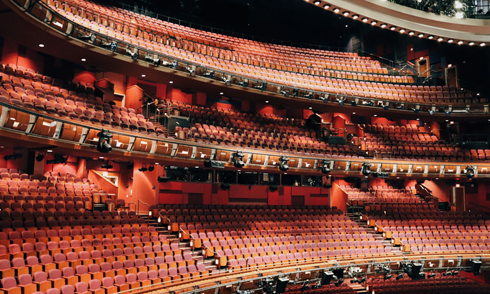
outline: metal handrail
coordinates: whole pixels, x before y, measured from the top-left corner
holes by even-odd
[[[138,199],[137,206],[138,213],[140,213],[139,204],[141,203],[147,206],[149,211],[150,205],[148,203],[144,202],[140,199]]]
[[[127,203],[128,207],[128,211],[131,211],[130,206],[132,204],[134,204],[135,208],[134,212],[135,211],[136,213],[136,202],[129,202]]]
[[[201,65],[163,54],[160,52],[151,51],[145,48],[119,40],[117,40],[118,48],[120,43],[125,47],[134,48],[141,52],[146,52],[172,60],[177,61],[177,68],[173,68],[178,71],[178,62],[185,64],[185,69],[180,69],[183,71],[188,71],[188,68],[201,68],[209,73],[210,72],[218,73],[222,75],[231,83],[237,83],[242,86],[248,87],[248,82],[263,83],[277,87],[278,91],[273,93],[277,94],[286,91],[291,91],[295,89],[303,92],[310,93],[307,98],[296,97],[295,99],[311,101],[310,97],[318,101],[322,100],[325,102],[329,100],[335,103],[336,100],[349,99],[353,102],[355,101],[357,105],[362,105],[361,101],[372,102],[376,104],[379,102],[388,105],[394,102],[397,110],[404,111],[410,111],[423,108],[430,109],[434,106],[439,107],[451,107],[453,112],[462,112],[466,110],[466,104],[453,103],[449,102],[448,103],[428,104],[399,100],[392,100],[380,98],[361,97],[344,94],[322,92],[317,90],[303,89],[298,87],[275,83],[268,81],[266,82],[259,79],[242,76],[219,69],[213,69],[210,71]],[[41,1],[39,5],[41,5],[53,15],[71,24],[70,30],[67,34],[72,35],[76,28],[89,33],[96,37],[96,42],[92,43],[75,38],[87,44],[94,46],[99,46],[95,44],[98,40],[108,40],[109,37],[77,24],[56,12]],[[477,103],[470,103],[473,108],[473,111],[477,110],[473,107],[480,105],[482,108],[478,110],[482,112],[475,112],[471,115],[480,114],[487,114],[488,110],[483,104]],[[41,20],[53,29],[65,33],[57,27],[49,24],[46,20]],[[265,92],[270,92],[263,86],[256,86]],[[444,109],[436,109],[436,113],[444,114]],[[36,17],[36,16],[30,13],[30,9],[24,11]],[[375,106],[362,106],[365,107],[378,108]],[[9,0],[15,3],[17,0]],[[208,77],[206,78],[214,79],[214,77]]]

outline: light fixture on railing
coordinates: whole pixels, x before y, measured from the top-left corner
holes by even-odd
[[[452,106],[450,106],[444,109],[444,111],[446,116],[450,116],[452,112]]]
[[[283,96],[287,98],[288,96],[289,98],[289,91],[283,90],[281,90],[280,93],[284,95]]]
[[[186,67],[186,71],[189,72],[189,73],[191,77],[195,77],[196,76],[196,72],[191,66],[187,66],[189,67]]]
[[[344,106],[344,105],[346,98],[344,97],[337,97],[336,100],[339,104],[339,106],[342,106],[340,107]]]
[[[156,66],[159,66],[161,63],[161,59],[156,55],[153,56],[153,57],[149,54],[147,54],[145,58],[146,60]]]
[[[138,51],[136,48],[134,52],[132,51],[130,46],[129,45],[126,49],[126,53],[128,53],[131,57],[133,61],[134,61],[138,60],[139,54],[138,55]]]
[[[234,156],[233,163],[236,168],[242,168],[245,164],[244,160],[243,162],[244,154],[242,151],[239,151],[234,154]]]
[[[91,33],[88,35],[80,34],[79,37],[79,39],[94,43],[96,41],[96,37],[95,34]]]
[[[329,94],[324,94],[324,95],[319,97],[320,101],[321,99],[323,103],[328,103],[329,101]]]
[[[326,174],[330,173],[331,170],[330,169],[331,162],[329,161],[324,159],[323,161],[322,159],[321,167],[321,171],[322,173]]]
[[[364,162],[362,165],[361,171],[364,176],[369,176],[371,173],[371,169],[370,171],[371,164],[367,162]]]
[[[107,41],[107,42],[102,43],[102,47],[103,47],[112,51],[112,52],[116,52],[118,47],[118,44],[116,42],[112,41],[111,42]]]
[[[231,79],[229,79],[224,76],[223,75],[222,80],[225,84],[227,86],[231,86]]]
[[[154,165],[150,165],[148,168],[149,173],[150,172],[154,171],[155,168]]]
[[[472,178],[475,176],[475,168],[472,166],[467,166],[465,170],[465,174],[467,178],[471,179]]]
[[[289,159],[289,158],[285,156],[281,156],[279,159],[280,163],[279,164],[279,169],[282,171],[288,171],[289,169],[288,163]]]
[[[99,137],[97,146],[97,150],[102,153],[108,153],[112,151],[112,147],[111,142],[113,136],[110,132],[106,130],[103,130],[96,135]]]

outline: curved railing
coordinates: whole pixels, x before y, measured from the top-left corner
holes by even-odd
[[[391,177],[409,176],[440,177],[461,177],[466,175],[464,169],[468,166],[474,166],[475,177],[490,177],[490,162],[482,161],[478,162],[453,162],[433,161],[427,162],[399,160],[352,158],[343,158],[328,154],[312,154],[296,152],[278,152],[224,145],[214,145],[161,137],[116,129],[112,129],[99,124],[88,124],[77,121],[53,116],[0,101],[1,112],[0,119],[0,135],[6,138],[14,138],[19,139],[19,133],[28,137],[20,137],[21,140],[35,141],[50,146],[57,146],[89,152],[96,152],[97,134],[103,130],[108,130],[114,135],[111,144],[113,148],[111,154],[126,156],[130,152],[132,157],[147,161],[149,160],[163,163],[177,160],[182,163],[203,166],[206,161],[215,160],[218,152],[229,155],[226,160],[221,160],[227,168],[236,169],[233,164],[233,154],[239,151],[243,151],[245,164],[242,170],[260,170],[279,171],[278,157],[282,155],[289,157],[289,167],[291,172],[299,172],[314,175],[322,175],[320,170],[322,161],[327,160],[330,164],[331,174],[343,174],[360,175],[362,163],[367,161],[371,163],[372,172],[385,171],[386,164],[391,171],[387,174]],[[260,163],[252,160],[257,157],[261,158]]]
[[[14,4],[19,8],[45,25],[65,36],[69,36],[82,42],[101,49],[100,53],[109,54],[126,54],[131,61],[130,54],[134,61],[141,62],[149,56],[148,62],[161,64],[161,67],[153,67],[153,69],[168,72],[178,71],[188,73],[191,78],[204,78],[203,81],[210,80],[216,80],[221,81],[223,86],[231,86],[239,88],[247,88],[257,93],[269,94],[278,97],[293,97],[298,101],[321,104],[327,103],[341,106],[345,105],[362,107],[368,109],[373,109],[395,110],[402,113],[408,113],[412,112],[429,115],[440,116],[450,115],[467,117],[474,116],[488,116],[489,110],[486,99],[480,98],[474,99],[485,103],[474,103],[468,98],[457,98],[459,103],[439,103],[413,102],[401,100],[392,100],[380,98],[381,94],[375,97],[364,97],[315,90],[298,88],[238,74],[218,68],[208,68],[201,65],[151,50],[129,43],[111,38],[77,24],[61,15],[43,2],[38,2],[31,5],[29,1],[4,0]]]

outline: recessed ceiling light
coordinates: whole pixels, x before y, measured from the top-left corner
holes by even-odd
[[[418,117],[416,120],[420,120]]]
[[[84,62],[87,60],[84,58],[82,58],[81,61]]]
[[[325,9],[329,9],[330,7],[330,5],[328,4],[326,4],[322,7]]]
[[[265,103],[269,103],[268,99],[267,101],[266,99]]]
[[[371,25],[376,25],[377,23],[377,21],[373,21],[372,20]]]
[[[45,45],[43,44],[39,44],[39,47],[43,48]]]
[[[309,109],[311,110],[312,108],[310,105]]]
[[[363,22],[367,22],[369,20],[367,18],[363,18],[362,20]]]
[[[225,93],[221,92],[220,91],[220,95],[223,95]]]
[[[423,57],[418,58],[421,60],[423,60]]]
[[[339,8],[335,8],[333,11],[336,13],[337,13],[341,10]]]
[[[432,35],[428,36],[428,39],[432,40],[434,37],[435,36]]]
[[[195,166],[195,168],[199,168],[199,166]]]
[[[401,30],[400,28],[400,33],[404,33],[405,31],[406,30],[402,28]]]
[[[420,38],[421,38],[425,35],[422,33],[421,33],[417,36]]]
[[[159,165],[158,161],[157,163],[156,161],[155,165]]]
[[[51,150],[47,150],[48,153],[51,153],[53,151]]]
[[[486,45],[486,44],[482,42],[483,43],[478,44],[482,47]]]
[[[355,19],[359,18],[359,15],[353,15],[353,19]]]
[[[472,46],[476,43],[472,42],[471,42],[467,45]]]
[[[452,64],[448,64],[449,69],[451,66],[452,68]]]
[[[374,117],[377,117],[377,114],[374,114]]]
[[[415,32],[411,31],[409,33],[410,36],[414,35],[414,33]]]
[[[99,159],[104,159],[104,157],[99,157]]]
[[[140,76],[145,77],[147,76],[143,74],[143,75]]]
[[[347,11],[343,12],[344,17],[345,16],[347,16],[351,13]]]
[[[449,39],[448,42],[448,43],[452,43],[454,40],[453,39]]]
[[[352,114],[356,114],[354,111]]]
[[[459,40],[457,44],[460,45],[464,43],[461,39],[460,42]]]
[[[386,28],[387,24],[381,24],[381,26],[380,24],[381,28]]]
[[[395,30],[396,28],[396,26],[392,26],[391,25],[390,30]]]
[[[436,40],[440,42],[444,40],[442,39],[444,38],[440,37]]]
[[[173,81],[169,81],[169,84],[173,84]]]
[[[316,5],[318,5],[322,2],[318,0],[314,1],[315,6]]]

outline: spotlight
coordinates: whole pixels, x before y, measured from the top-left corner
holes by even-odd
[[[297,89],[293,89],[293,95],[294,97],[298,97],[299,94],[299,90]]]
[[[142,172],[148,171],[148,168],[145,166],[142,167],[138,169],[141,173]]]
[[[351,102],[351,106],[356,106],[357,105],[356,101],[352,100]]]
[[[359,279],[358,281],[357,277],[353,278],[350,282],[352,284],[359,283]]]
[[[289,170],[289,168],[288,164],[289,158],[285,156],[282,156],[278,159],[280,160],[279,169],[284,172]]]
[[[156,54],[153,58],[149,53],[145,58],[146,60],[156,66],[158,66],[161,64],[161,60],[160,59]]]
[[[138,55],[137,51],[133,52],[130,47],[129,45],[126,49],[126,53],[128,53],[131,57],[133,61],[134,61],[138,60],[139,54]]]
[[[88,35],[81,35],[80,34],[79,39],[94,43],[96,39],[96,38],[95,34],[91,33]]]
[[[344,97],[337,97],[336,100],[339,104],[339,106],[342,106],[340,107],[344,106],[344,105],[346,98]]]
[[[413,112],[417,114],[419,113],[419,109],[417,108],[413,108]]]
[[[196,71],[191,68],[192,67],[188,67],[187,66],[186,71],[188,71],[191,77],[195,77],[196,75]]]
[[[386,274],[385,273],[384,278],[385,281],[392,278],[392,275],[390,274]]]
[[[321,168],[321,172],[325,174],[327,174],[331,171],[330,168],[330,163],[331,165],[330,161],[324,159],[323,161],[322,159]]]
[[[445,273],[444,271],[442,275],[445,276],[449,276],[453,274],[449,271],[445,271]]]
[[[282,93],[284,97],[289,97],[289,91],[282,90],[281,93],[281,95]]]
[[[434,272],[432,272],[426,276],[428,277],[426,278],[432,278],[437,276],[438,275]]]
[[[451,274],[454,275],[458,275],[459,273],[459,271],[453,271],[455,270],[451,271]]]
[[[231,80],[227,79],[224,75],[222,78],[222,79],[226,86],[231,86]]]
[[[112,169],[113,167],[110,163],[108,160],[106,164],[103,164],[102,163],[101,168],[108,169]]]
[[[473,166],[467,166],[465,170],[466,170],[465,173],[466,177],[470,179],[474,177],[475,175],[475,170]]]
[[[372,173],[371,172],[370,167],[371,167],[370,163],[365,162],[365,163],[362,164],[362,168],[361,171],[363,175],[368,176]],[[379,271],[378,267],[377,269],[376,267],[377,272]]]
[[[45,162],[48,164],[66,164],[68,159],[68,156],[64,157],[60,154],[54,154],[54,159],[48,160]]]
[[[360,279],[358,283],[361,284],[367,281],[367,277],[364,276],[364,277]]]
[[[445,108],[445,110],[444,111],[446,116],[450,116],[452,112],[452,109],[450,108]]]
[[[404,278],[404,274],[403,273],[399,273],[396,277],[396,280],[400,280],[400,279]]]
[[[241,151],[239,151],[234,154],[234,158],[233,162],[235,167],[238,168],[242,168],[245,164],[243,160],[244,156],[244,153]]]
[[[329,94],[326,94],[323,96],[318,97],[320,98],[320,101],[321,99],[323,103],[328,103],[329,101]]]
[[[40,153],[36,156],[36,161],[40,162],[43,161],[44,157],[44,154]]]
[[[102,130],[102,131],[97,134],[97,135],[99,138],[97,146],[97,150],[102,153],[108,153],[112,151],[111,140],[113,136],[110,132],[106,130]]]
[[[155,167],[152,165],[151,164],[148,168],[149,173],[150,172],[154,171]]]
[[[469,106],[465,106],[467,107],[465,109],[466,113],[470,113],[471,111]]]
[[[388,110],[389,108],[389,106],[388,105],[384,105],[383,108],[384,110]]]
[[[102,43],[102,45],[101,46],[112,51],[113,52],[115,52],[116,51],[118,46],[116,42],[112,41],[110,42],[109,41]]]
[[[432,108],[430,111],[429,109],[429,114],[432,115],[434,114],[434,110]]]

